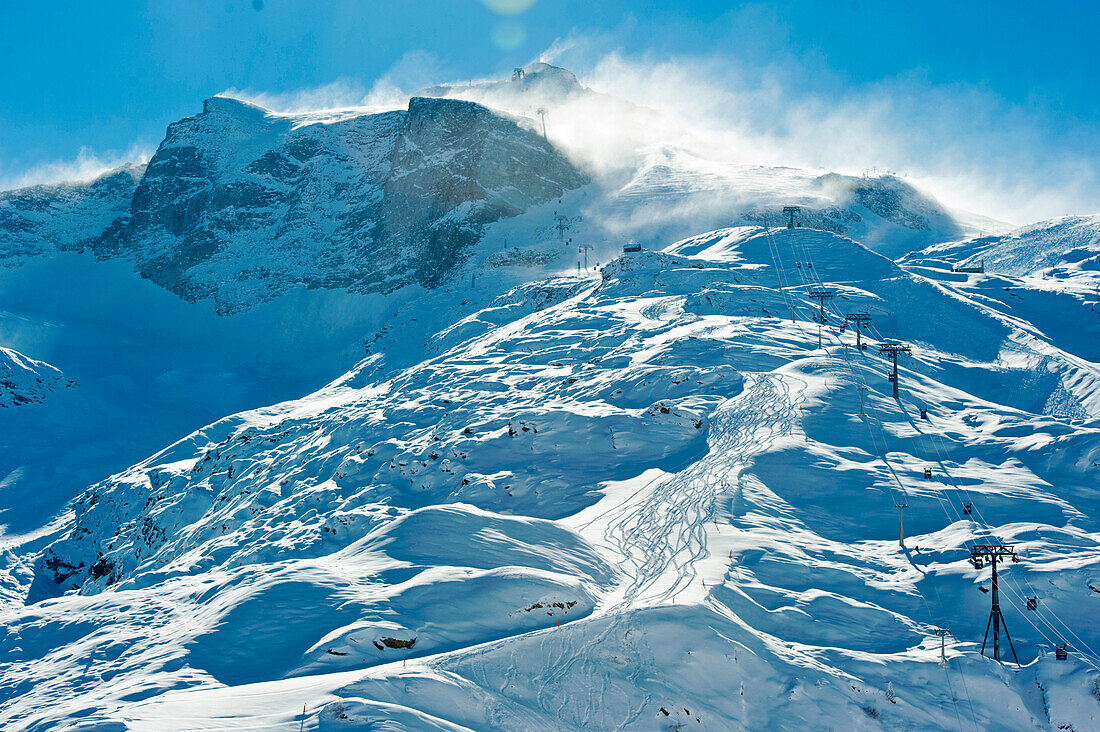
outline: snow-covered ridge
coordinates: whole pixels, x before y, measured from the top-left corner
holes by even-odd
[[[64,381],[62,373],[57,369],[49,364],[31,359],[11,349],[0,347],[0,408],[8,408],[45,401],[53,390]]]
[[[28,257],[48,255],[60,250],[80,249],[90,245],[118,217],[127,211],[132,197],[145,168],[144,164],[131,164],[106,173],[89,182],[40,185],[0,192],[0,266],[20,264]]]
[[[905,260],[917,264],[930,264],[943,263],[962,267],[983,265],[986,272],[1016,276],[1042,274],[1049,277],[1062,278],[1081,272],[1100,272],[1100,216],[1068,216],[1022,227],[998,236],[985,236],[962,241],[939,244],[909,255]]]
[[[1095,364],[1100,361],[1100,218],[1093,216],[1073,216],[1029,225],[1000,236],[986,236],[931,246],[902,258],[903,265],[925,274],[1011,320],[1037,340],[1051,342],[1063,350]],[[1100,401],[1094,386],[1089,386],[1091,403]]]

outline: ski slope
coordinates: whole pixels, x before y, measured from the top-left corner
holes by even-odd
[[[909,270],[829,231],[740,228],[715,231],[609,262],[593,275],[531,278],[530,257],[555,245],[537,239],[501,260],[491,237],[479,252],[478,281],[451,281],[401,308],[355,369],[310,395],[222,419],[94,486],[74,503],[74,521],[34,564],[34,604],[4,611],[0,719],[11,729],[48,729],[61,725],[129,729],[805,729],[844,724],[856,729],[1091,729],[1100,710],[1090,684],[1100,671],[1100,643],[1092,624],[1100,597],[1096,480],[1100,434],[1086,396],[1096,366],[924,269]],[[968,546],[997,540],[1016,544],[1022,561],[1002,568],[1002,603],[1022,667],[997,663],[977,653],[989,609],[988,574],[968,564]],[[877,345],[893,337],[913,344],[913,356],[901,358],[901,399],[893,400]],[[866,351],[856,351],[841,316],[858,309],[874,315]],[[809,288],[835,286],[820,346]],[[1074,647],[1066,663],[1037,651],[1057,641]],[[944,670],[934,628],[950,626]],[[897,502],[905,499],[905,548],[899,547]],[[1087,414],[1076,419],[1058,412],[1067,403]],[[1028,594],[1040,597],[1036,613],[1023,609]]]

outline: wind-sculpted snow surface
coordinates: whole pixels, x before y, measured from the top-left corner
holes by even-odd
[[[986,272],[1020,277],[1040,273],[1052,278],[1063,279],[1076,273],[1100,271],[1100,216],[1071,216],[1037,223],[1014,230],[1000,236],[986,236],[964,241],[939,244],[909,255],[906,259],[915,263],[929,263],[938,261],[965,267],[983,266]]]
[[[1096,382],[1094,365],[1100,360],[1100,222],[1096,217],[1067,217],[1023,227],[1002,236],[989,236],[932,246],[904,258],[904,265],[936,281],[999,318],[1017,333],[1012,340],[1027,344],[1028,350],[1048,353],[1034,368],[1044,379],[1058,373],[1071,399],[1060,390],[1049,398],[1047,405],[1028,408],[1080,419],[1100,415],[1100,382]],[[955,272],[959,267],[985,271]],[[1018,360],[1020,354],[1005,354],[1009,359]],[[1047,344],[1055,345],[1060,352],[1049,351]]]
[[[464,315],[472,291],[440,286],[396,316],[355,370],[303,399],[225,418],[89,490],[76,502],[72,528],[43,552],[35,567],[34,604],[5,613],[0,645],[0,721],[14,729],[45,729],[71,723],[133,729],[810,729],[1091,729],[1100,713],[1091,685],[1100,670],[1100,636],[1092,621],[1100,592],[1100,529],[1096,522],[1100,430],[1012,405],[1082,383],[1096,366],[1020,337],[1019,328],[965,296],[831,233],[740,228],[718,231],[614,260],[596,280],[556,277],[515,287]],[[1022,562],[1001,568],[1002,601],[1022,668],[1020,674],[977,653],[989,608],[988,575],[966,562],[970,544],[1014,542]],[[893,400],[876,346],[890,336],[914,343],[901,365],[901,400]],[[857,309],[874,315],[867,351],[856,351],[839,314]],[[818,344],[817,304],[806,296],[825,281],[837,290]],[[1026,360],[1061,357],[1063,370],[1037,382]],[[1035,644],[1072,643],[1070,661],[1037,657]],[[934,627],[949,626],[944,669]],[[899,549],[897,503],[904,501],[906,540]],[[1039,597],[1037,612],[1023,609],[1028,595]]]

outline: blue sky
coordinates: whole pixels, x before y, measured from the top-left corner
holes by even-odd
[[[381,77],[411,91],[421,84],[504,73],[554,47],[553,58],[584,76],[613,57],[635,69],[692,67],[718,90],[778,90],[770,106],[754,111],[758,127],[789,127],[783,107],[837,111],[876,140],[884,168],[944,157],[936,141],[947,141],[966,164],[975,191],[997,186],[1002,199],[991,208],[1012,208],[1011,196],[1039,196],[1034,187],[1052,185],[1037,213],[1080,210],[1100,191],[1100,53],[1094,48],[1100,3],[839,1],[754,3],[538,0],[323,1],[315,0],[184,0],[139,2],[8,2],[0,35],[0,185],[74,175],[154,149],[168,123],[201,110],[202,98],[229,89],[275,94],[330,87],[370,90]],[[791,131],[792,164],[803,164],[811,147],[831,143]],[[846,148],[808,163],[843,166]],[[1034,182],[1014,194],[1013,179]],[[938,168],[926,165],[925,177],[936,178]],[[870,164],[870,158],[850,161],[853,168]],[[860,107],[873,109],[869,119],[860,118]],[[998,179],[986,186],[982,174]]]

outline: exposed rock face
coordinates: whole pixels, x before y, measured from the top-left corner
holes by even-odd
[[[213,296],[220,312],[233,312],[272,298],[294,285],[388,291],[410,284],[435,285],[480,235],[483,225],[551,199],[586,181],[539,135],[477,104],[455,100],[413,98],[408,110],[328,118],[275,114],[238,100],[218,97],[207,100],[202,113],[171,125],[134,196],[129,213],[116,221],[95,244],[99,257],[131,256],[141,274],[191,301]]]
[[[477,104],[458,100],[413,98],[397,139],[388,178],[384,186],[380,239],[386,243],[392,269],[389,277],[400,278],[400,270],[415,262],[415,279],[422,284],[433,286],[454,263],[464,247],[478,240],[483,225],[501,218],[518,215],[531,206],[549,200],[586,182],[582,176],[538,134],[520,128],[516,122]]]
[[[21,258],[60,250],[81,248],[94,241],[112,221],[127,211],[132,197],[145,168],[144,164],[130,164],[109,172],[91,181],[40,185],[0,192],[0,263],[17,261]]]

